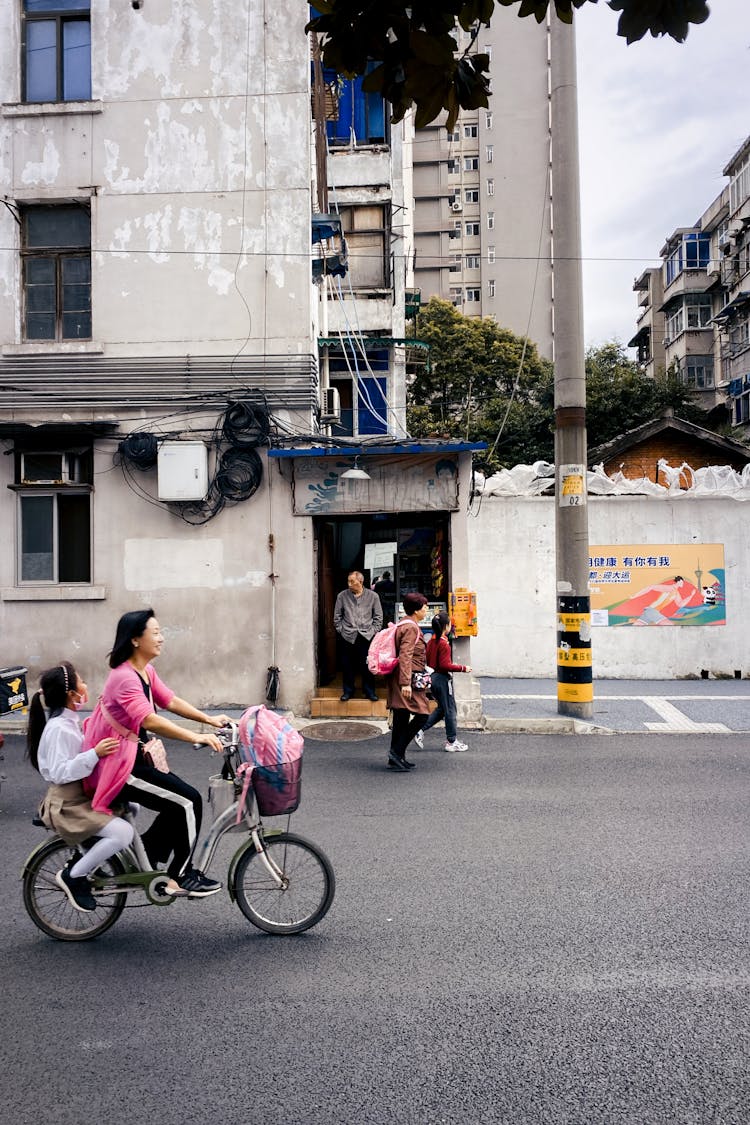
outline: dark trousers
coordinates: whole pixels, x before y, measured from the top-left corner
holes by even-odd
[[[358,633],[354,642],[350,643],[340,637],[340,647],[342,671],[343,690],[344,694],[353,694],[355,689],[355,680],[357,675],[361,675],[362,687],[365,694],[376,691],[374,678],[367,666],[367,654],[369,649],[370,641]]]
[[[426,731],[438,723],[441,719],[445,720],[446,737],[448,742],[454,742],[457,736],[457,715],[453,687],[452,677],[443,673],[433,672],[431,676],[431,686],[430,690],[438,705],[437,709],[431,713],[423,729]]]
[[[414,713],[404,708],[393,708],[393,714],[390,750],[400,758],[404,758],[407,747],[417,732],[423,728],[428,719],[428,714]]]
[[[177,878],[189,864],[190,857],[201,826],[202,814],[202,798],[197,790],[172,772],[164,773],[137,759],[130,778],[119,794],[124,799],[134,801],[158,813],[153,822],[141,836],[147,854],[153,866],[171,859],[166,871],[173,878]]]

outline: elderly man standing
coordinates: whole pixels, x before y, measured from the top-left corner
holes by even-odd
[[[380,600],[375,592],[364,588],[364,575],[356,569],[348,574],[347,589],[337,595],[334,610],[334,626],[341,639],[341,650],[343,681],[342,701],[348,701],[354,693],[355,676],[360,672],[364,696],[374,703],[378,698],[374,689],[374,679],[367,666],[367,654],[370,642],[374,636],[382,627],[383,614]]]

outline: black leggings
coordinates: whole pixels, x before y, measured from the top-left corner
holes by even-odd
[[[426,724],[429,715],[421,713],[415,713],[403,708],[393,708],[393,717],[390,750],[400,758],[404,758],[406,749],[416,733]]]
[[[188,865],[201,826],[202,814],[202,797],[196,789],[172,772],[164,773],[137,759],[132,772],[120,794],[123,799],[134,801],[157,812],[157,817],[141,837],[152,865],[165,862],[172,856],[166,871],[173,878],[179,877]]]

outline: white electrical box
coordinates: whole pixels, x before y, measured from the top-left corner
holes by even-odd
[[[159,444],[157,465],[158,475],[158,499],[166,501],[196,501],[205,499],[208,491],[208,448],[202,441],[166,441]]]

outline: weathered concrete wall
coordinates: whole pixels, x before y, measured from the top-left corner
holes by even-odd
[[[590,497],[589,502],[589,540],[591,544],[667,543],[723,543],[725,552],[727,625],[706,627],[593,628],[592,635],[594,677],[667,679],[699,674],[702,669],[730,675],[737,669],[750,676],[750,649],[746,625],[750,611],[750,521],[744,504],[731,499],[630,497]],[[468,519],[471,585],[478,593],[479,636],[471,641],[471,662],[477,674],[517,677],[556,677],[556,635],[554,499],[548,498],[507,498],[484,496],[477,517]]]
[[[118,617],[127,610],[153,606],[167,638],[158,671],[180,696],[208,706],[257,702],[265,697],[266,668],[273,663],[273,605],[276,612],[276,662],[282,669],[282,704],[304,714],[315,680],[313,610],[315,601],[312,520],[292,518],[290,487],[264,459],[264,479],[257,493],[244,503],[229,507],[204,526],[190,526],[173,510],[150,504],[125,484],[121,471],[112,469],[113,442],[97,451],[94,514],[94,583],[84,591],[63,587],[14,587],[12,551],[0,551],[2,595],[0,602],[0,667],[24,663],[30,670],[32,684],[42,669],[67,656],[80,666],[92,693],[101,689]],[[15,517],[14,496],[7,486],[13,458],[3,458],[0,467],[0,525],[8,527]],[[152,494],[156,493],[156,470],[137,474],[138,484]],[[276,537],[273,561],[269,547],[269,535]],[[277,574],[275,600],[269,575]]]
[[[265,12],[262,4],[233,5],[221,0],[184,0],[179,4],[144,4],[142,8],[102,0],[92,10],[92,102],[48,105],[19,105],[20,46],[17,5],[2,5],[0,22],[0,90],[0,181],[5,192],[18,203],[92,199],[93,337],[109,354],[233,353],[240,346],[269,353],[311,352],[310,269],[309,60],[304,27],[309,9],[299,0],[286,0]],[[0,252],[0,293],[17,293],[19,230],[6,212],[0,220],[4,252]],[[20,344],[19,329],[5,311],[0,322],[0,344]],[[25,344],[24,351],[49,351],[48,344]],[[298,29],[297,50],[290,49],[290,32]]]

